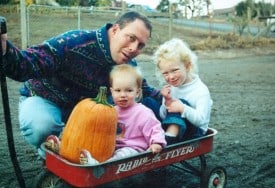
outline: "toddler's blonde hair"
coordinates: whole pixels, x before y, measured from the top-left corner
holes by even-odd
[[[127,64],[120,64],[122,65],[118,65],[114,66],[110,73],[110,85],[112,88],[113,80],[116,76],[119,76],[124,77],[122,76],[126,74],[130,75],[135,78],[137,87],[139,90],[140,91],[139,94],[138,98],[135,100],[137,101],[141,100],[142,96],[142,87],[143,77],[141,71],[139,67],[135,67],[131,65]]]

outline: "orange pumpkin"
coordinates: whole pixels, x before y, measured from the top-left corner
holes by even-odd
[[[75,163],[79,163],[80,151],[84,149],[88,150],[94,158],[100,162],[106,161],[108,159],[112,156],[115,149],[116,128],[117,124],[117,113],[114,107],[107,103],[106,95],[107,91],[107,87],[100,87],[100,90],[96,98],[93,99],[89,98],[84,99],[77,104],[74,108],[72,112],[64,129],[61,140],[60,147],[60,155],[70,161]]]

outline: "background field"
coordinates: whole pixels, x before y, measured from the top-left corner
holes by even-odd
[[[210,126],[218,130],[214,145],[214,150],[207,155],[207,165],[212,166],[220,165],[226,168],[228,175],[228,188],[235,188],[242,187],[247,188],[260,188],[273,187],[275,183],[275,139],[273,135],[275,131],[275,62],[275,46],[273,40],[262,38],[257,43],[250,38],[239,38],[233,34],[212,33],[213,39],[209,37],[209,32],[175,26],[173,36],[179,37],[187,41],[199,56],[200,78],[208,85],[214,102]],[[22,84],[8,79],[8,85],[14,134],[17,154],[28,188],[42,168],[42,163],[37,157],[36,151],[24,141],[18,129],[17,106],[19,96],[18,89]],[[192,176],[167,166],[166,171],[155,171],[150,176],[142,174],[101,187],[176,187],[194,188],[198,187],[197,179]],[[157,45],[168,39],[167,28],[153,19],[154,26],[153,39],[146,49],[146,54],[138,57],[145,76],[152,86],[160,87],[154,72],[154,66],[152,62],[152,52]],[[0,111],[0,141],[1,145],[0,156],[0,188],[18,187],[8,152],[6,135],[2,111]],[[9,37],[14,44],[20,46],[20,20],[17,13],[6,13],[2,16],[7,17]],[[35,35],[39,37],[35,43],[41,43],[50,32],[47,24],[46,29],[41,28]],[[68,16],[54,19],[53,24],[69,22]],[[87,21],[101,25],[105,22],[99,17]],[[196,48],[196,46],[207,46],[203,48]],[[55,28],[60,27],[65,24],[60,24]],[[222,44],[226,47],[222,47],[217,44]],[[44,17],[46,24],[48,19]],[[2,110],[2,100],[0,106]]]

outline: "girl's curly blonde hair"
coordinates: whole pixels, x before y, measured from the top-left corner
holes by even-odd
[[[186,67],[190,66],[189,72],[190,76],[197,75],[198,73],[198,67],[197,62],[198,58],[196,54],[190,49],[189,45],[180,39],[176,38],[170,39],[172,40],[167,41],[158,47],[154,54],[154,62],[157,66],[157,75],[158,77],[162,77],[159,72],[159,64],[160,62],[171,61],[175,61],[182,62]]]

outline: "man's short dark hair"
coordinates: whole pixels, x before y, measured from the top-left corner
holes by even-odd
[[[121,16],[116,22],[115,24],[118,24],[121,29],[122,29],[129,23],[133,22],[137,19],[138,19],[144,22],[144,23],[146,27],[150,32],[150,36],[151,36],[152,26],[150,20],[144,15],[134,11],[130,11],[128,12],[127,12],[122,15]]]

